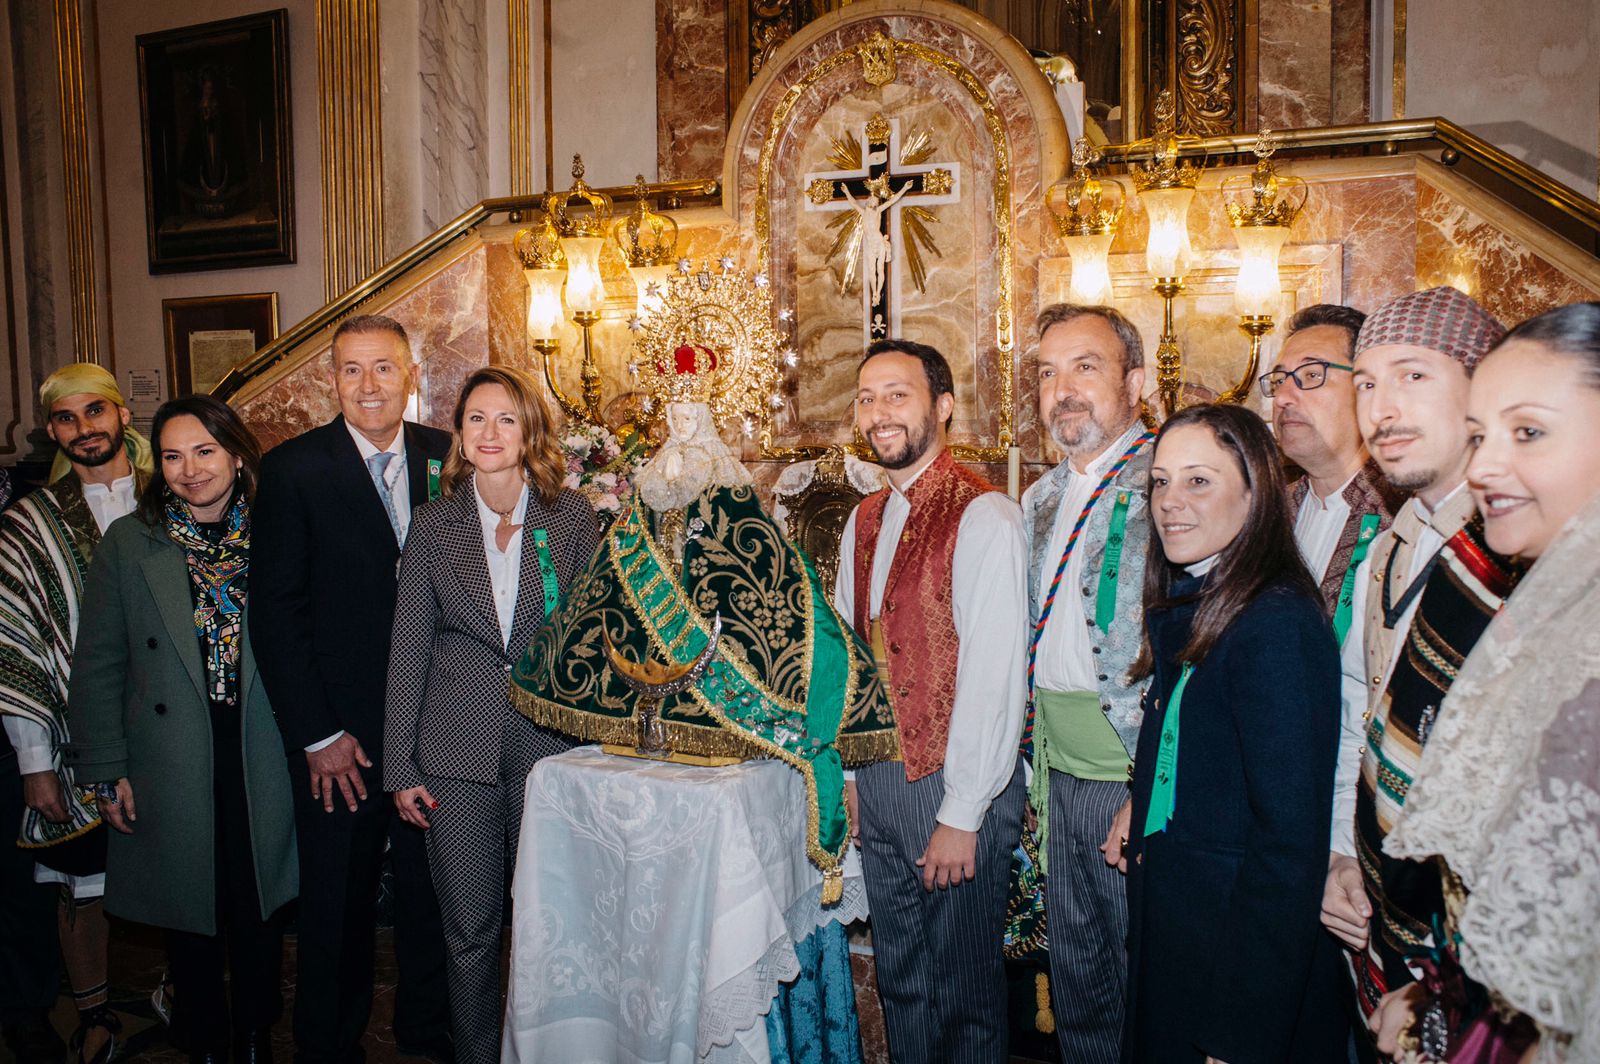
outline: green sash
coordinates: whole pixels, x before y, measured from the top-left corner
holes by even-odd
[[[559,601],[559,591],[558,580],[549,545],[548,530],[536,528],[533,532],[535,539],[537,558],[542,584],[544,615],[547,619],[555,614]]]
[[[1189,663],[1184,663],[1181,674],[1170,697],[1162,728],[1151,795],[1144,830],[1146,836],[1165,830],[1175,811],[1181,699],[1195,667]]]
[[[1130,493],[1125,490],[1118,492],[1108,528],[1108,534],[1100,571],[1096,600],[1096,623],[1102,633],[1108,633],[1116,612],[1117,585],[1120,569],[1120,560],[1124,546],[1127,518],[1130,502]]]
[[[1048,871],[1046,854],[1049,828],[1049,777],[1052,770],[1089,780],[1108,781],[1126,781],[1129,761],[1125,746],[1103,711],[1098,693],[1085,691],[1063,692],[1040,688],[1035,691],[1034,773],[1029,790],[1030,802],[1036,814],[1041,869]]]
[[[1352,620],[1353,598],[1358,569],[1368,554],[1371,544],[1378,533],[1381,520],[1380,514],[1367,514],[1362,517],[1358,538],[1342,582],[1340,593],[1337,600],[1333,626],[1336,641],[1342,648]]]

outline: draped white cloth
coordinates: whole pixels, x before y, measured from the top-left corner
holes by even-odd
[[[515,880],[511,971],[502,1050],[504,1061],[612,1064],[767,1060],[765,1018],[780,982],[799,974],[795,945],[818,926],[864,918],[868,909],[854,850],[846,860],[843,902],[829,910],[819,907],[821,877],[806,855],[807,797],[801,776],[779,761],[754,761],[720,769],[675,765],[609,755],[593,746],[541,760],[529,775]]]

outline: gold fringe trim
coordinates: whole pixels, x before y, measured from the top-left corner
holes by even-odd
[[[542,698],[513,685],[511,691],[512,704],[534,723],[585,741],[633,747],[638,741],[638,727],[635,716],[613,717],[573,709]],[[702,726],[663,720],[670,744],[675,750],[707,757],[737,757],[743,761],[768,756],[758,748],[716,723]]]
[[[897,729],[891,727],[877,731],[864,733],[838,734],[835,744],[843,761],[849,766],[858,766],[885,761],[900,761],[902,757]]]
[[[47,843],[38,843],[18,838],[14,844],[20,849],[37,850],[46,850],[58,845],[74,840],[101,826],[103,822],[98,816],[96,819],[70,834],[54,839]]]

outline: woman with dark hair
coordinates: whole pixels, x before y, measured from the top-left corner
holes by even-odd
[[[1151,470],[1151,543],[1144,595],[1147,638],[1133,675],[1153,675],[1133,768],[1131,838],[1127,848],[1130,965],[1125,1058],[1138,1064],[1319,1064],[1345,1061],[1346,1033],[1338,996],[1338,951],[1319,923],[1340,713],[1338,652],[1317,589],[1296,548],[1280,459],[1262,419],[1239,406],[1207,405],[1184,409],[1165,423],[1157,440]]]
[[[502,901],[516,858],[526,777],[539,758],[569,749],[573,742],[522,717],[510,700],[510,671],[531,639],[593,553],[599,538],[596,515],[582,495],[561,488],[565,470],[549,412],[533,380],[518,370],[493,366],[476,371],[464,382],[455,411],[453,445],[442,474],[443,497],[416,510],[402,557],[390,655],[384,746],[384,782],[402,819],[426,832],[430,868],[443,915],[456,1060],[491,1063],[500,1059]]]
[[[1474,452],[1466,473],[1491,549],[1532,564],[1460,667],[1437,716],[1401,814],[1384,845],[1391,856],[1440,862],[1443,873],[1446,931],[1422,982],[1388,995],[1373,1018],[1380,1050],[1403,1060],[1498,1061],[1574,1062],[1600,1060],[1600,757],[1600,502],[1600,303],[1581,303],[1548,311],[1517,326],[1479,363],[1471,383],[1467,423]],[[1421,1014],[1432,1021],[1408,1030]]]
[[[298,875],[290,784],[282,742],[254,664],[246,616],[250,552],[250,512],[260,455],[259,443],[230,407],[206,395],[167,401],[155,414],[151,436],[156,467],[135,511],[112,524],[97,549],[85,590],[68,704],[77,728],[71,756],[78,779],[95,785],[101,815],[116,832],[109,838],[106,907],[114,915],[165,929],[175,1001],[171,1039],[195,1061],[226,1060],[231,1046],[234,1060],[270,1060],[270,1029],[280,1013],[281,927],[277,912],[297,894]]]

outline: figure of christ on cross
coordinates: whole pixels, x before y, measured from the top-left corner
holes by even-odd
[[[952,169],[905,166],[897,168],[892,159],[892,127],[880,113],[866,123],[862,168],[853,174],[810,175],[807,195],[815,210],[854,212],[854,224],[838,237],[831,255],[854,245],[853,251],[861,270],[865,332],[868,340],[887,336],[895,323],[892,304],[897,260],[919,258],[912,265],[913,279],[921,289],[920,255],[903,230],[902,208],[911,206],[912,199],[941,204],[956,199]],[[926,249],[938,254],[922,229]],[[843,277],[847,285],[851,271],[848,266]]]

